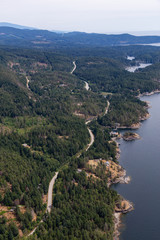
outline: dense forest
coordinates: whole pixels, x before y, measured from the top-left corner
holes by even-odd
[[[77,43],[70,48],[66,42],[59,47],[59,42],[53,50],[51,46],[34,48],[28,44],[28,38],[33,41],[31,33],[27,30],[25,44],[20,47],[5,46],[2,38],[0,44],[3,44],[0,48],[0,203],[0,239],[17,239],[25,237],[35,226],[39,226],[30,239],[113,239],[114,227],[114,220],[113,216],[115,205],[119,198],[118,194],[107,186],[108,178],[105,173],[103,165],[99,167],[94,178],[86,173],[85,166],[89,160],[100,159],[110,160],[117,163],[116,152],[116,143],[112,140],[110,132],[119,125],[128,127],[139,122],[147,113],[147,104],[139,100],[138,95],[160,89],[160,52],[158,48],[147,46],[126,46],[106,47],[98,45],[88,46],[91,36],[86,39],[85,33],[80,39],[86,43],[83,47]],[[53,206],[51,214],[46,214],[47,196],[49,183],[57,170],[59,174],[53,190]],[[137,65],[142,62],[153,64],[148,67],[132,73],[125,70],[127,66]],[[65,42],[76,41],[78,34],[67,34]],[[89,128],[95,137],[92,145],[86,152],[86,147],[90,140]],[[74,66],[72,61],[75,61],[76,67],[73,75],[71,72]],[[127,56],[134,56],[133,61],[127,60]],[[16,34],[24,34],[24,31],[17,30]],[[51,38],[51,34],[46,31],[46,36]],[[85,88],[86,81],[89,85],[89,89]],[[104,36],[94,36],[95,40]],[[13,40],[8,37],[8,45]],[[134,40],[129,35],[127,39]],[[11,28],[6,30],[10,34]],[[105,112],[108,105],[107,114]],[[42,219],[43,223],[39,224]]]
[[[40,239],[99,239],[112,239],[112,235],[114,230],[113,225],[113,213],[115,202],[118,198],[117,193],[107,187],[107,179],[102,181],[95,181],[91,178],[87,179],[85,172],[78,173],[76,168],[81,167],[82,162],[72,162],[70,166],[66,169],[59,173],[59,177],[54,190],[54,208],[50,216],[46,216],[46,220],[44,224],[37,231],[37,238]]]

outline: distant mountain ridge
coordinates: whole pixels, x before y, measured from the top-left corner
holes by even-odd
[[[95,47],[118,46],[132,45],[145,44],[160,43],[160,36],[135,36],[128,34],[119,34],[117,35],[113,34],[109,35],[105,34],[90,33],[80,32],[74,32],[64,33],[66,32],[58,33],[46,30],[32,29],[28,29],[22,26],[17,27],[5,26],[1,26],[5,23],[1,23],[0,26],[0,45],[18,46],[27,47],[50,48],[65,47],[78,46]],[[13,25],[16,26],[18,25]]]
[[[25,26],[20,25],[16,24],[14,24],[6,22],[0,22],[0,27],[11,27],[19,29],[30,29],[31,30],[36,29],[36,28]]]

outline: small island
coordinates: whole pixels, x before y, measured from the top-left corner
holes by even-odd
[[[140,136],[136,133],[130,132],[126,132],[125,134],[124,132],[123,139],[126,141],[130,141],[138,139],[140,139]]]

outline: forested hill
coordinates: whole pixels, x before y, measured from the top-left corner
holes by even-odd
[[[0,239],[15,239],[19,232],[21,236],[26,234],[26,229],[31,230],[42,218],[46,209],[46,200],[49,182],[54,175],[55,171],[73,161],[77,153],[85,148],[89,141],[89,134],[85,123],[85,119],[96,117],[98,114],[102,115],[107,104],[107,100],[97,93],[87,92],[84,87],[84,83],[74,75],[70,73],[73,68],[73,59],[55,54],[46,52],[18,49],[10,50],[4,49],[0,51]],[[114,156],[114,146],[112,151]],[[112,152],[108,150],[110,156]]]
[[[19,46],[28,47],[36,47],[55,48],[61,46],[65,47],[66,46],[87,46],[98,47],[113,46],[133,44],[144,44],[155,43],[160,42],[160,36],[135,36],[127,34],[113,35],[100,34],[92,33],[91,34],[80,32],[61,33],[57,33],[45,30],[37,30],[21,29],[9,27],[1,26],[0,29],[0,44],[3,45]]]
[[[110,161],[115,164],[117,163],[116,144],[111,138],[110,132],[117,124],[128,127],[138,122],[147,115],[147,104],[136,97],[140,93],[150,92],[160,89],[160,52],[156,48],[140,46],[116,47],[88,47],[80,42],[86,43],[89,39],[94,42],[97,35],[92,35],[81,33],[58,34],[45,31],[34,30],[34,31],[9,28],[1,28],[0,42],[9,45],[0,47],[0,239],[19,239],[19,236],[24,237],[36,226],[40,226],[30,239],[44,240],[49,239],[56,239],[113,240],[114,220],[113,216],[115,205],[119,203],[120,199],[117,193],[107,186],[111,173],[106,171],[106,167],[98,160]],[[50,215],[45,213],[46,209],[48,185],[57,170],[59,174],[54,187],[53,202],[53,207]],[[133,73],[126,71],[125,68],[137,64],[141,61],[145,63],[152,63],[153,65]],[[88,167],[89,160],[99,162],[96,169]],[[94,141],[90,148],[86,151],[90,138],[90,130],[94,136]],[[129,61],[126,56],[134,56],[135,60]],[[54,49],[44,49],[44,46],[56,47]],[[67,47],[74,41],[74,48]],[[8,46],[16,43],[18,47]],[[40,48],[33,49],[33,46],[40,46]],[[89,89],[85,87],[87,82],[89,85]],[[103,36],[108,38],[103,34],[101,39],[103,43]],[[87,126],[86,121],[90,122]]]

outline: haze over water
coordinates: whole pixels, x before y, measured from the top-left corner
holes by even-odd
[[[123,229],[120,239],[123,240],[156,240],[160,239],[160,171],[160,94],[156,94],[154,95],[141,98],[145,101],[150,101],[152,108],[148,109],[151,116],[148,120],[144,121],[140,129],[133,131],[138,133],[141,137],[141,139],[136,141],[128,142],[121,140],[120,141],[121,156],[119,160],[120,164],[127,170],[127,175],[131,176],[131,181],[128,185],[126,184],[119,184],[114,187],[119,193],[127,199],[134,203],[135,210],[127,214],[122,217],[123,223],[125,225],[125,229]]]

